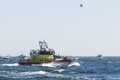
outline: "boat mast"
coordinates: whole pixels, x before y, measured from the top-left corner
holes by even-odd
[[[41,42],[43,41],[39,41],[40,51],[45,51],[43,50],[49,49],[46,42],[45,41]]]

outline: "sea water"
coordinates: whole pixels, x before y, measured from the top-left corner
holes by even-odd
[[[0,59],[0,80],[120,80],[120,57],[105,57],[101,58],[95,57],[69,57],[74,61],[71,64],[65,67],[51,67],[50,65],[44,66],[35,65],[33,66],[26,66],[18,65],[17,60],[18,62],[18,58],[16,57],[11,57],[7,59],[1,58]]]

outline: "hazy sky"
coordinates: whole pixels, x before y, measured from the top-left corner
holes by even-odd
[[[62,55],[89,56],[95,56],[98,54],[102,54],[105,56],[120,56],[120,0],[0,0],[0,55],[18,55],[22,54],[29,55],[29,51],[32,49],[38,49],[39,47],[38,42],[41,40],[45,40],[48,44],[49,48],[53,48],[56,52]],[[82,7],[78,6],[82,3],[84,7]]]

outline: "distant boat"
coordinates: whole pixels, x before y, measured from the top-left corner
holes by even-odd
[[[100,54],[96,56],[98,57],[96,58],[102,58],[104,57]]]
[[[2,57],[5,59],[9,59],[11,57],[9,55],[7,56]]]
[[[1,59],[9,59],[10,58],[9,54],[8,56],[0,56]]]

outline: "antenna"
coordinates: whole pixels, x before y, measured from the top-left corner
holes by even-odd
[[[42,50],[42,44],[43,44],[40,40],[39,43],[40,50]]]
[[[46,42],[45,43],[45,39],[42,43],[42,41],[39,41],[40,51],[45,51],[43,50],[49,49]]]

